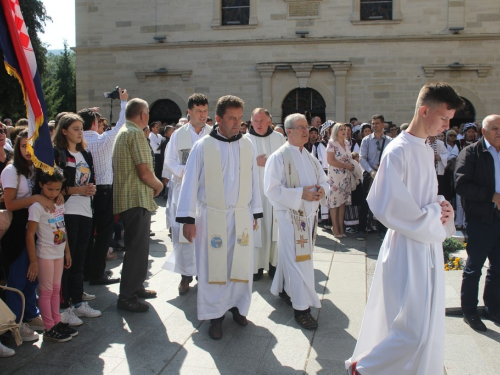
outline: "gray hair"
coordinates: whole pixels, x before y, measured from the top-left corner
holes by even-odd
[[[126,105],[125,114],[126,119],[132,119],[137,117],[143,112],[144,108],[148,109],[148,104],[147,102],[143,100],[138,98],[134,98],[129,101]]]
[[[482,124],[482,128],[486,130],[489,130],[489,127],[491,123],[492,122],[499,119],[500,116],[495,114],[491,114],[493,115],[489,115],[483,119]]]
[[[307,121],[306,117],[302,114],[296,113],[292,114],[291,114],[286,117],[284,123],[284,127],[287,131],[287,129],[292,129],[294,123],[300,119],[303,119]]]

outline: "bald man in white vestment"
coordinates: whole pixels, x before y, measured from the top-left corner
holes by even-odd
[[[424,86],[418,96],[414,118],[406,131],[388,144],[382,156],[379,168],[367,198],[370,209],[380,222],[388,228],[380,250],[360,334],[352,357],[345,362],[349,374],[376,375],[382,374],[413,375],[442,375],[444,370],[445,284],[442,242],[455,232],[452,207],[442,196],[438,196],[438,186],[434,162],[434,152],[426,143],[427,137],[436,135],[446,130],[457,109],[461,108],[463,101],[447,83],[432,83]]]
[[[248,138],[252,143],[257,153],[256,161],[259,173],[259,181],[264,217],[258,221],[258,227],[255,233],[254,268],[254,274],[253,281],[257,281],[261,279],[263,275],[263,271],[266,270],[270,277],[274,277],[278,256],[277,240],[278,234],[278,227],[276,213],[263,191],[263,183],[265,167],[268,157],[286,142],[285,138],[279,133],[274,131],[271,126],[272,120],[268,111],[263,108],[257,108],[252,111],[251,120],[251,125],[244,137]]]
[[[278,261],[276,273],[271,288],[273,294],[284,298],[293,306],[295,319],[302,328],[309,329],[315,329],[318,325],[317,321],[311,314],[310,306],[320,308],[321,304],[315,289],[313,254],[318,219],[317,214],[320,202],[325,203],[325,192],[329,187],[326,176],[318,160],[310,154],[304,146],[309,137],[309,130],[306,118],[300,114],[291,114],[285,120],[285,129],[288,135],[288,142],[270,156],[266,164],[264,179],[264,192],[277,212],[277,216],[279,228],[278,239]]]
[[[183,224],[183,236],[190,242],[195,241],[196,260],[198,276],[198,292],[197,297],[198,319],[211,321],[209,336],[216,341],[222,338],[222,322],[227,311],[231,311],[235,322],[242,326],[249,324],[246,318],[250,307],[253,277],[253,231],[256,227],[257,219],[263,217],[255,151],[250,141],[239,133],[243,112],[243,101],[237,97],[229,95],[220,98],[216,107],[216,119],[218,126],[193,146],[186,166],[178,204],[176,221]]]

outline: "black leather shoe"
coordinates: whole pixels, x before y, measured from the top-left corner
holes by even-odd
[[[476,312],[477,313],[469,314],[464,314],[463,318],[465,322],[466,323],[473,329],[477,331],[483,331],[483,332],[487,330],[487,328],[483,322],[481,320],[478,313]]]
[[[272,266],[270,262],[269,264],[269,268],[268,272],[269,278],[270,276],[273,280],[276,271],[276,267]]]
[[[492,313],[493,312],[490,312],[488,308],[485,308],[485,317],[490,320],[498,324],[500,324],[500,310]]]
[[[232,314],[233,316],[233,320],[238,324],[242,326],[246,326],[248,323],[248,321],[246,317],[240,314],[239,309],[235,307],[229,310]]]
[[[136,293],[137,298],[148,299],[156,298],[157,296],[157,292],[153,290],[144,289]]]
[[[210,337],[214,340],[219,340],[221,339],[223,335],[222,326],[222,321],[218,321],[211,324],[208,332]]]
[[[295,316],[295,319],[302,328],[308,329],[310,330],[318,328],[318,322],[314,319],[310,313],[306,313],[299,316]]]
[[[263,276],[263,268],[259,268],[257,273],[253,274],[253,281],[259,281]]]
[[[108,276],[104,275],[102,277],[98,279],[94,279],[89,281],[89,285],[108,285],[118,283],[120,282],[120,278],[112,278]]]
[[[125,298],[119,297],[117,304],[117,308],[120,309],[132,312],[144,312],[148,311],[149,307],[150,306],[140,301],[135,296],[130,298]]]

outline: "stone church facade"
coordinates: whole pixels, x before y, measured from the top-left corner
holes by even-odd
[[[211,104],[211,117],[217,98],[227,94],[237,95],[245,101],[245,119],[249,119],[252,109],[259,106],[269,109],[275,123],[280,123],[288,113],[305,111],[323,118],[346,122],[351,116],[367,122],[375,112],[383,114],[388,121],[398,124],[411,120],[418,91],[424,83],[441,80],[450,83],[469,104],[456,121],[480,121],[485,115],[499,112],[500,82],[500,4],[498,0],[196,0],[174,1],[170,0],[76,0],[77,108],[100,106],[103,115],[109,117],[110,101],[101,95],[118,85],[127,88],[132,95],[147,100],[151,111],[151,120],[174,121],[186,113],[188,97],[196,91],[207,95]],[[119,107],[115,100],[113,107],[117,120]]]

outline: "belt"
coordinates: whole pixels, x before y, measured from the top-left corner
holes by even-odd
[[[113,185],[111,184],[106,184],[108,185],[103,184],[101,185],[97,185],[95,186],[99,189],[108,190],[113,189]]]

